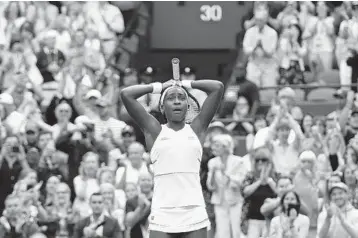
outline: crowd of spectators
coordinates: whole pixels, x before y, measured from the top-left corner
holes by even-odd
[[[245,58],[240,56],[233,73],[238,90],[233,110],[226,117],[212,124],[205,147],[208,151],[204,160],[209,162],[202,176],[209,214],[215,229],[216,237],[279,238],[293,237],[306,238],[320,238],[357,237],[358,208],[357,204],[358,188],[358,105],[356,72],[357,44],[356,29],[358,6],[356,2],[344,2],[331,4],[327,2],[289,2],[254,2],[253,12],[243,23],[245,30],[242,47]],[[342,88],[335,95],[339,101],[339,107],[326,115],[312,114],[306,112],[300,106],[294,84],[308,84],[318,80],[323,73],[338,72],[336,82]],[[264,114],[259,109],[261,92],[264,87],[276,87],[278,93],[274,96],[272,101],[261,101],[269,106],[268,112]],[[238,144],[243,142],[247,155],[240,157],[235,154],[235,147],[243,146]],[[311,79],[305,78],[310,71]]]
[[[244,23],[245,33],[243,44],[243,50],[248,59],[247,68],[247,78],[261,87],[267,87],[280,85],[309,83],[318,79],[319,73],[339,70],[339,82],[343,85],[348,85],[352,82],[356,83],[357,78],[351,69],[356,65],[357,49],[356,45],[357,37],[355,26],[358,8],[358,4],[354,2],[343,2],[339,4],[321,1],[315,3],[307,1],[298,2],[294,1],[286,2],[255,2],[253,12]],[[307,78],[304,72],[311,71],[311,76]],[[325,83],[325,79],[321,79],[319,83]]]
[[[0,237],[42,238],[81,237],[147,238],[153,183],[150,160],[143,136],[122,105],[118,94],[122,88],[135,84],[152,82],[153,69],[149,67],[142,71],[130,68],[121,74],[110,67],[117,42],[127,25],[133,6],[128,2],[65,2],[55,5],[45,2],[2,2],[0,6],[1,89],[0,100]],[[235,106],[227,124],[216,120],[210,125],[205,139],[201,170],[201,182],[211,224],[208,238],[262,238],[351,238],[358,237],[358,126],[358,97],[354,87],[343,87],[344,104],[328,115],[311,115],[302,110],[295,101],[295,91],[288,86],[280,90],[265,115],[256,114],[260,105],[259,87],[307,83],[304,71],[311,71],[315,79],[321,73],[338,68],[341,85],[355,83],[357,77],[355,72],[357,29],[358,5],[352,2],[344,2],[338,6],[331,6],[324,2],[255,2],[253,13],[244,23],[246,30],[243,42],[243,49],[248,61],[240,61],[234,70],[236,81],[240,86]],[[155,94],[138,99],[155,116],[160,115]],[[236,136],[244,136],[247,155],[240,157],[234,153],[238,143]],[[196,80],[194,73],[187,67],[181,76],[185,79]],[[205,97],[202,91],[192,91],[201,105]],[[47,101],[46,88],[56,89]]]

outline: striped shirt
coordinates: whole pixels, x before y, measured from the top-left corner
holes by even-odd
[[[123,129],[126,125],[126,123],[122,121],[116,119],[112,117],[105,121],[98,118],[99,119],[95,119],[95,139],[100,141],[104,139],[104,135],[108,133],[109,129],[112,133],[115,141],[119,142],[123,139],[122,138],[121,134]]]

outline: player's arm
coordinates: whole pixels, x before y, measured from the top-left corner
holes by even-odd
[[[191,82],[191,88],[198,89],[204,91],[208,96],[204,102],[201,111],[197,117],[192,121],[191,126],[197,135],[200,136],[205,132],[207,128],[214,116],[220,104],[224,91],[224,86],[222,82],[214,80],[200,80]]]
[[[137,101],[137,99],[147,94],[152,93],[160,93],[167,88],[172,85],[173,85],[173,81],[168,81],[163,84],[159,83],[154,83],[146,85],[135,85],[124,88],[120,93],[121,98],[122,102],[129,114],[143,131],[144,133],[152,138],[153,142],[161,131],[161,126],[158,120],[150,114],[148,112],[145,108],[141,103]]]
[[[142,130],[148,133],[153,136],[158,135],[161,129],[160,123],[151,115],[147,111],[137,99],[145,95],[153,92],[153,85],[149,84],[147,85],[136,85],[127,87],[123,89],[120,93],[121,98],[122,102],[129,114],[135,121]]]

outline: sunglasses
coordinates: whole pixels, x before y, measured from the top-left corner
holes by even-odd
[[[27,133],[25,134],[30,135],[34,135],[35,133],[35,131],[30,130],[25,132]]]
[[[264,163],[270,161],[266,158],[256,158],[255,160],[256,162],[260,162]]]

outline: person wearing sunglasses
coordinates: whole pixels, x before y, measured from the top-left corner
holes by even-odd
[[[276,184],[277,178],[277,174],[274,169],[269,148],[262,147],[255,150],[252,156],[254,164],[253,165],[253,170],[247,174],[242,184],[241,190],[245,200],[243,210],[243,232],[245,233],[247,228],[247,238],[259,238],[263,236],[267,233],[267,224],[260,210],[261,207],[267,198],[273,198],[277,197]]]

